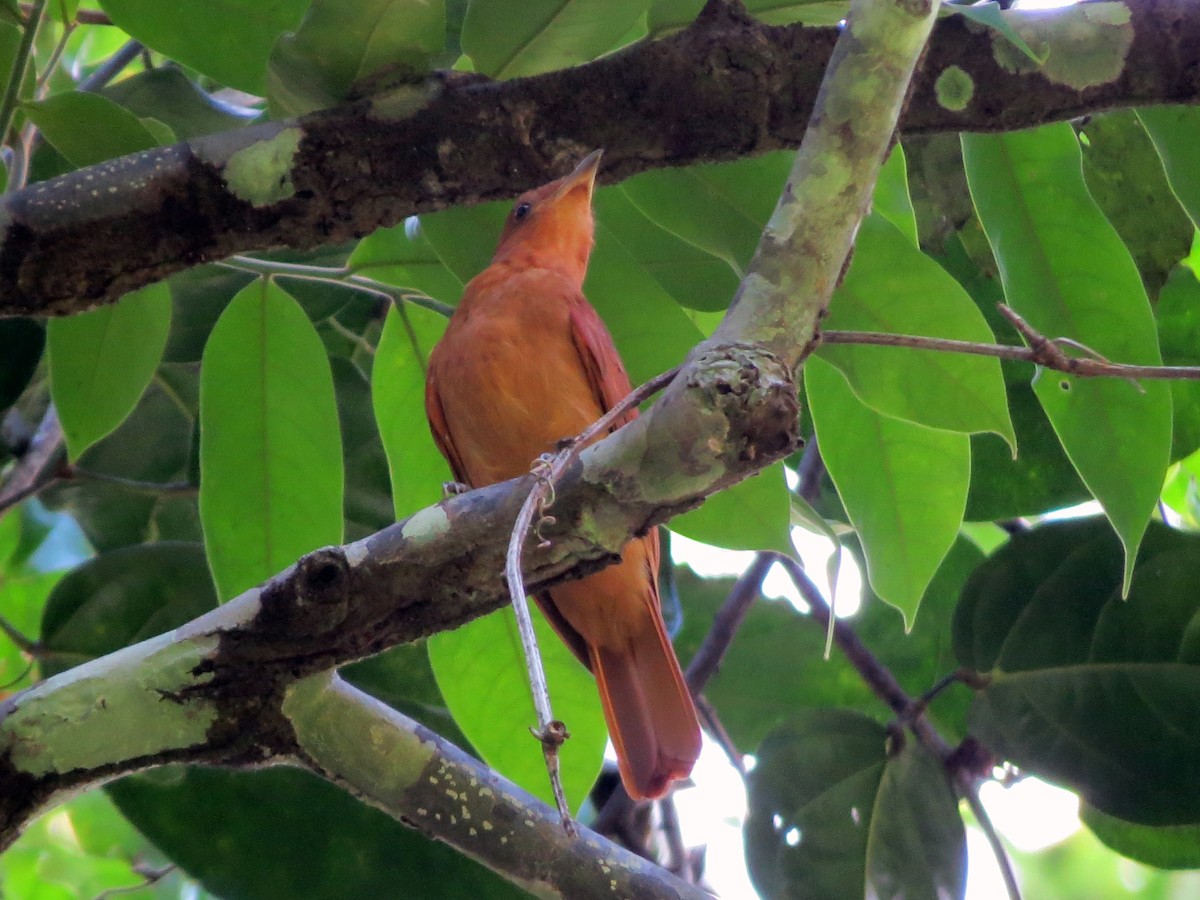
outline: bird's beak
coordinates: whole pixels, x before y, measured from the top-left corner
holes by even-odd
[[[597,149],[584,158],[570,174],[563,179],[561,184],[554,194],[554,200],[557,201],[568,194],[577,187],[585,186],[590,197],[603,153],[603,149]]]

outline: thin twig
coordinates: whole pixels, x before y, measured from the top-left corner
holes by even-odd
[[[533,527],[535,511],[545,518],[545,510],[552,502],[553,485],[571,462],[596,436],[609,429],[613,423],[670,382],[678,372],[678,367],[657,376],[633,391],[571,441],[554,456],[543,457],[535,467],[536,479],[516,518],[506,556],[505,575],[526,661],[538,722],[537,735],[542,742],[557,804],[565,829],[572,833],[574,828],[557,773],[557,747],[566,733],[562,723],[555,720],[551,710],[545,676],[527,602],[522,570],[523,547]]]
[[[853,344],[898,347],[986,356],[1009,360],[1030,362],[1045,368],[1083,377],[1105,377],[1189,380],[1200,380],[1200,366],[1151,366],[1116,363],[1106,360],[1089,347],[1065,338],[1051,339],[1040,334],[1006,305],[1000,303],[1000,309],[1030,342],[1030,346],[1022,347],[910,335],[860,331],[825,331],[819,336],[822,344]],[[1083,357],[1067,356],[1060,347],[1063,342],[1088,355]]]
[[[90,74],[79,82],[77,90],[81,92],[94,92],[104,87],[137,57],[144,48],[140,42],[131,39],[124,44]]]
[[[0,514],[38,492],[57,479],[60,466],[60,456],[63,446],[63,432],[55,410],[52,404],[47,410],[27,450],[10,472],[8,477],[0,487]]]
[[[705,729],[722,749],[731,765],[744,780],[746,776],[745,763],[741,752],[725,728],[715,708],[704,694],[696,694],[693,698],[698,713],[703,723]]]
[[[4,617],[0,615],[0,631],[21,651],[35,658],[41,654],[41,647],[40,643],[26,636]]]
[[[1009,856],[979,796],[975,781],[964,773],[956,779],[959,792],[967,802],[980,827],[989,843],[997,862],[1010,900],[1021,900],[1021,891]]]
[[[9,79],[3,97],[0,101],[0,142],[6,142],[16,108],[34,40],[42,20],[48,0],[34,0],[30,7],[9,75]]]
[[[700,646],[689,663],[685,675],[689,689],[694,697],[700,694],[708,682],[715,674],[737,631],[752,605],[760,597],[761,584],[774,562],[772,555],[761,551],[737,580],[720,608],[715,615],[712,623]]]
[[[667,847],[668,870],[689,883],[695,883],[689,863],[688,854],[682,838],[680,822],[677,809],[672,795],[668,793],[658,801],[661,818],[661,828]]]
[[[254,274],[329,284],[399,302],[411,303],[449,318],[455,312],[453,307],[412,288],[392,285],[354,273],[346,267],[323,267],[304,264],[269,261],[243,255],[234,255],[217,264],[223,267]]]
[[[74,19],[75,24],[110,26],[114,24],[105,12],[99,10],[83,9],[76,9]],[[23,14],[27,17],[33,12],[34,3],[21,3],[20,8]]]
[[[50,78],[59,62],[66,45],[73,33],[75,27],[74,23],[66,23],[63,29],[63,33],[55,44],[43,70],[36,82],[35,89],[35,96],[41,98]]]
[[[61,477],[68,479],[91,481],[118,486],[131,492],[153,496],[173,495],[192,496],[198,494],[198,486],[188,481],[162,482],[143,481],[80,468],[72,466],[68,468]]]
[[[826,600],[800,564],[793,558],[785,554],[770,551],[771,555],[784,567],[804,599],[809,604],[814,620],[824,628],[829,628],[832,620],[834,642],[877,697],[887,704],[900,719],[907,723],[921,744],[943,762],[950,756],[953,750],[922,714],[912,714],[913,701],[893,675],[864,644],[848,623],[832,617]]]

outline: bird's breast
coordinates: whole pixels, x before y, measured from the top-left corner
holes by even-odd
[[[567,303],[540,303],[528,296],[519,308],[476,309],[464,322],[452,323],[436,358],[438,389],[448,428],[472,486],[481,486],[525,474],[539,455],[553,450],[561,439],[574,436],[602,414],[571,336]]]

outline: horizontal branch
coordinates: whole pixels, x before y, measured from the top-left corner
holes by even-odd
[[[607,150],[601,181],[612,183],[651,169],[739,158],[800,144],[838,33],[835,28],[769,27],[734,11],[733,4],[711,4],[709,13],[683,31],[571,69],[505,82],[445,76],[291,121],[257,125],[100,164],[9,195],[0,209],[0,315],[63,315],[115,300],[125,293],[184,268],[246,251],[344,242],[409,215],[511,196],[562,173],[565,165],[598,146]],[[904,133],[1017,129],[1116,107],[1200,102],[1200,5],[1188,0],[1124,0],[1056,10],[1005,13],[1031,45],[1053,51],[1039,70],[995,34],[953,15],[941,20],[914,83],[900,126]]]

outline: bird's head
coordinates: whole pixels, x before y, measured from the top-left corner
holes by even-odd
[[[591,203],[595,180],[602,154],[602,150],[596,150],[583,159],[570,174],[527,192],[518,197],[505,223],[494,259],[511,261],[518,264],[557,269],[582,283],[593,241],[594,224]]]

